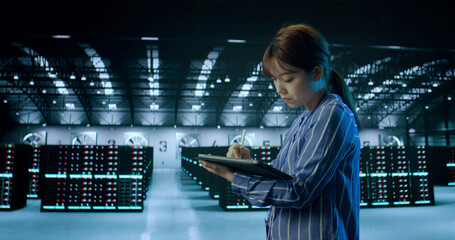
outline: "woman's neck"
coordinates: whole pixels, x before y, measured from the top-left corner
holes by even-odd
[[[305,104],[305,106],[307,113],[308,113],[314,109],[319,103],[323,98],[326,94],[328,92],[324,89],[316,93],[314,96],[306,106]]]

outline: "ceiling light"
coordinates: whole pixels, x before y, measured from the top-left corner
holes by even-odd
[[[108,104],[109,111],[110,110],[116,110],[117,109],[117,105],[115,104]]]
[[[72,80],[76,79],[76,76],[74,74],[70,76],[71,81]]]
[[[53,100],[53,104],[56,104],[58,102],[55,100]]]
[[[273,89],[273,88],[272,84],[269,84],[268,89]]]
[[[19,116],[21,114],[18,112],[16,112],[16,115]]]
[[[19,78],[19,76],[18,75],[14,75],[13,78],[14,80],[18,80]]]
[[[72,37],[69,35],[53,35],[50,37],[57,39],[69,39]]]
[[[258,97],[262,97],[262,93],[258,93]]]
[[[212,83],[210,86],[210,88],[215,88],[215,85]]]
[[[224,81],[226,82],[230,82],[230,80],[228,76],[227,75]]]
[[[222,81],[219,77],[216,81],[217,83],[221,83]]]
[[[81,79],[82,81],[86,81],[86,77],[84,76],[82,76]]]
[[[273,111],[274,112],[281,112],[282,110],[282,106],[274,106]]]
[[[30,83],[31,87],[32,86],[35,84],[33,80],[31,80]]]
[[[94,82],[92,82],[94,81],[90,82],[90,86],[94,86]]]
[[[219,125],[217,125],[217,128],[220,129],[222,127]]]
[[[151,106],[150,107],[151,111],[155,111],[159,110],[159,105],[154,103],[149,105]]]
[[[88,122],[87,127],[90,127],[90,124]]]
[[[149,76],[148,78],[148,82],[149,81],[153,82],[154,80],[155,79],[151,76]]]
[[[196,90],[195,92],[195,96],[198,97],[202,97],[204,93],[204,91],[202,90]]]
[[[368,83],[369,86],[370,84],[370,86],[374,85],[373,81],[370,80]]]
[[[439,83],[435,83],[431,86],[436,87],[440,86],[437,84]]]
[[[75,107],[74,103],[65,103],[65,107],[68,109],[75,109]]]
[[[248,78],[247,77],[247,82],[256,82],[258,78],[257,76],[252,76]]]
[[[227,42],[230,43],[246,43],[246,40],[238,39],[228,39]]]
[[[237,105],[233,106],[233,111],[241,112],[240,111],[242,110],[242,106],[240,105]]]
[[[63,81],[59,80],[55,81],[54,83],[57,88],[61,88],[66,86],[65,85]]]
[[[4,103],[8,103],[8,102],[5,98]]]
[[[146,41],[157,41],[160,39],[157,37],[141,37],[141,40]]]
[[[46,94],[47,92],[44,88],[42,91],[43,94]]]
[[[192,110],[195,111],[200,111],[201,109],[201,105],[192,105]]]
[[[449,101],[453,99],[449,96],[448,98],[447,96],[447,100],[449,100]]]
[[[407,87],[407,85],[408,84],[404,83],[403,82],[402,87]]]
[[[252,107],[253,107],[253,103],[249,103],[249,106]]]

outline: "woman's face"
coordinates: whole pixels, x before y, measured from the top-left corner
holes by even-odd
[[[320,90],[324,88],[324,81],[320,81],[322,73],[316,73],[323,70],[319,67],[315,67],[312,72],[308,72],[299,68],[294,67],[283,63],[278,63],[275,59],[270,66],[271,73],[273,77],[273,81],[277,92],[284,101],[292,108],[296,108],[304,105],[309,112],[318,103],[320,98],[318,98]]]

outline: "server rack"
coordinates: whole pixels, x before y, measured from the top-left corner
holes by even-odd
[[[247,199],[240,195],[236,194],[233,193],[231,187],[231,183],[228,181],[222,178],[221,177],[218,181],[220,197],[219,198],[219,205],[222,209],[227,210],[251,210],[253,206],[249,203]]]
[[[230,183],[222,178],[214,175],[205,170],[198,162],[197,157],[198,153],[220,155],[225,155],[228,150],[228,147],[208,147],[188,148],[184,147],[182,150],[182,159],[181,157],[183,171],[187,174],[201,186],[204,191],[209,191],[209,196],[215,199],[219,199],[219,206],[226,210],[241,210],[264,209],[268,209],[268,207],[265,208],[253,206],[244,198],[236,194],[232,193]],[[275,159],[279,151],[280,147],[264,146],[259,147],[253,147],[250,149],[251,157],[265,162],[270,164],[273,159]]]
[[[145,180],[144,175],[145,165],[145,147],[139,146],[135,146],[131,147],[120,147],[120,154],[119,179],[118,210],[143,210],[143,201],[145,193]]]
[[[182,155],[181,159],[182,163],[182,170],[196,182],[204,191],[208,191],[211,198],[216,199],[220,197],[218,180],[221,178],[217,176],[210,173],[204,169],[202,167],[199,163],[197,158],[198,154],[203,154],[224,155],[228,152],[228,147],[199,147],[195,148],[183,147],[182,150]]]
[[[27,167],[29,166],[32,153],[31,147],[26,145],[5,144],[0,146],[0,210],[15,210],[24,207],[26,204],[28,184],[29,184],[29,176],[27,173]]]
[[[433,184],[430,178],[431,174],[430,167],[428,160],[428,152],[426,148],[422,146],[414,147],[392,147],[376,146],[374,147],[365,147],[361,148],[360,167],[361,207],[382,207],[403,206],[434,205],[434,199]]]
[[[412,174],[411,183],[411,191],[413,203],[415,205],[434,205],[434,193],[433,184],[430,180],[430,171],[429,164],[428,151],[425,146],[418,146],[413,149],[412,156],[413,154],[413,160],[411,163],[411,170]]]
[[[434,205],[434,200],[433,183],[430,177],[432,170],[429,158],[434,158],[431,152],[442,152],[434,147],[433,151],[429,151],[430,148],[421,146],[415,147],[401,147],[369,146],[361,149],[359,162],[360,192],[360,205],[362,208],[367,207],[384,207],[405,206]],[[229,182],[206,171],[199,165],[195,156],[203,150],[200,148],[184,148],[182,152],[182,167],[187,174],[191,176],[203,186],[207,186],[210,188],[209,193],[212,189],[219,188],[215,196],[219,197],[219,203],[222,208],[226,210],[250,210],[257,209],[241,196],[232,193]],[[278,147],[262,146],[260,147],[252,147],[250,151],[252,158],[258,159],[269,163],[276,158],[280,148]]]
[[[360,153],[359,166],[360,192],[360,205],[361,207],[365,207],[369,205],[368,188],[368,182],[367,173],[368,175],[367,166],[367,161],[370,157],[369,155],[369,151],[361,151]]]
[[[455,186],[455,147],[453,146],[449,147],[448,148],[448,159],[446,165],[448,174],[447,181],[447,185],[451,186]]]
[[[219,203],[220,207],[227,211],[238,210],[258,210],[269,209],[269,206],[263,207],[259,207],[255,206],[248,202],[243,196],[233,193],[231,189],[231,184],[224,179],[219,180],[220,192],[220,196]],[[251,158],[270,164],[277,156],[281,147],[273,146],[252,146],[250,152]]]
[[[41,211],[142,211],[147,189],[145,185],[149,184],[153,165],[153,148],[140,146],[73,146],[62,145],[58,146],[46,146],[47,158],[43,163],[41,178],[42,186],[42,198]]]
[[[35,199],[39,198],[39,174],[41,154],[41,149],[40,145],[34,145],[36,144],[32,145],[31,144],[32,152],[32,157],[30,162],[30,166],[28,168],[28,173],[30,181],[29,180],[29,185],[27,194],[27,198],[31,199]]]

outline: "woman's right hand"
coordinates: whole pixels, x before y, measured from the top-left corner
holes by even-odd
[[[234,143],[229,149],[226,155],[227,157],[236,158],[250,159],[250,152],[249,150],[238,143]]]

